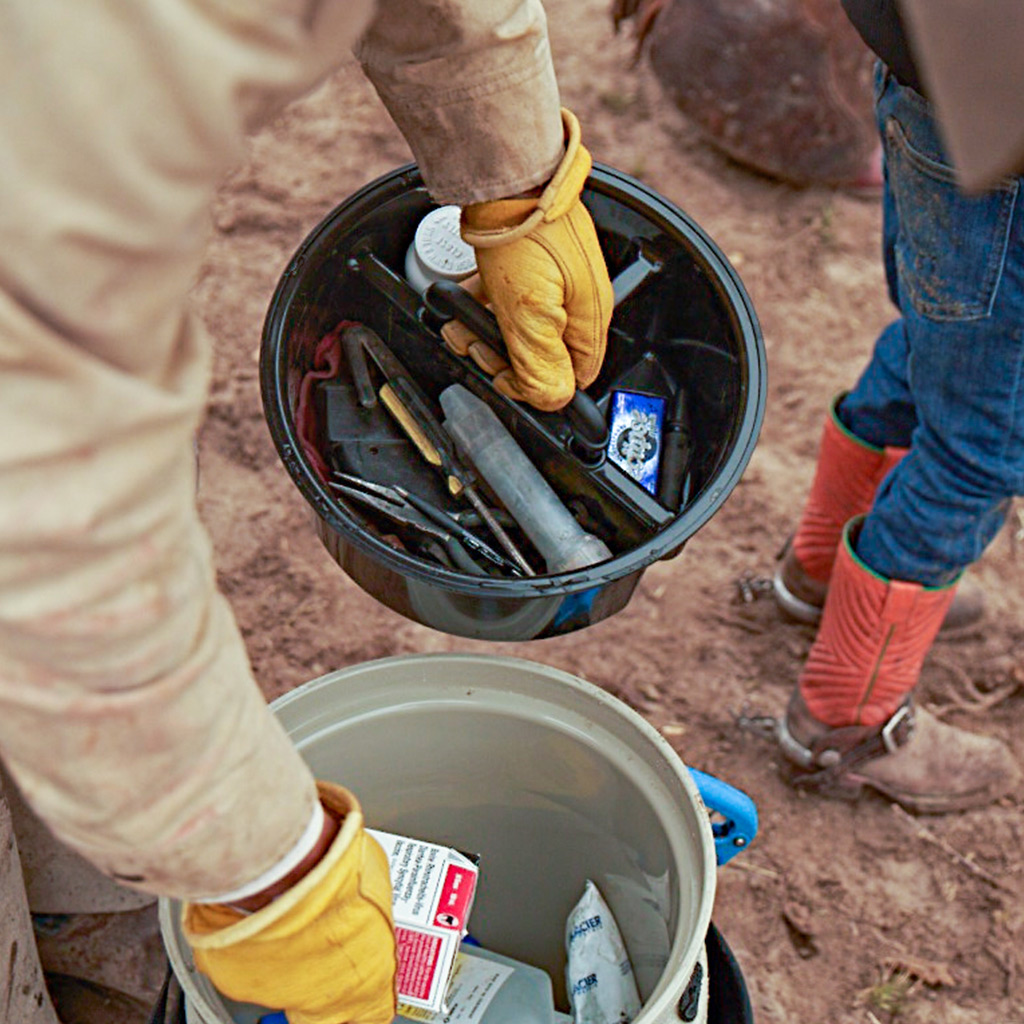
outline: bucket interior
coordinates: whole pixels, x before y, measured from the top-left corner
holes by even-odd
[[[572,431],[563,414],[541,413],[496,394],[486,373],[444,347],[436,326],[385,296],[364,269],[369,258],[399,276],[417,224],[435,207],[414,165],[379,178],[339,206],[310,234],[283,274],[265,320],[260,362],[265,414],[282,461],[316,514],[317,529],[330,554],[353,579],[381,601],[413,619],[456,634],[492,639],[529,639],[568,631],[614,613],[626,603],[644,567],[677,550],[724,502],[749,460],[762,421],[766,388],[765,357],[758,324],[743,286],[720,250],[686,214],[628,175],[595,164],[584,193],[612,279],[639,270],[635,285],[615,307],[602,374],[586,392],[606,415],[616,390],[686,392],[693,452],[681,501],[666,507],[610,460],[586,466],[574,453]],[[316,363],[318,344],[342,320],[361,322],[378,334],[405,366],[437,413],[439,392],[455,381],[484,398],[585,530],[600,537],[613,554],[610,560],[569,573],[547,574],[542,563],[534,577],[470,575],[393,546],[363,507],[333,492],[309,452],[310,443],[328,464],[342,457],[349,470],[379,481],[401,466],[405,487],[453,510],[442,476],[423,462],[385,412],[359,410],[346,364],[340,367],[336,389],[318,388],[313,423],[298,414],[304,379]],[[559,610],[552,596],[590,594],[585,605]],[[524,599],[551,606],[522,609]],[[516,620],[504,632],[503,618]]]
[[[710,921],[716,872],[710,824],[688,773],[668,744],[634,712],[602,691],[554,669],[524,661],[464,655],[433,655],[386,659],[339,672],[301,687],[275,702],[275,710],[316,776],[348,785],[360,798],[368,826],[452,846],[480,858],[480,881],[468,931],[484,946],[547,970],[553,981],[558,1008],[568,1012],[564,983],[566,919],[589,878],[597,884],[616,917],[634,967],[644,1008],[641,1019],[652,1020],[678,999],[701,952]],[[160,907],[165,943],[199,1024],[252,1024],[256,1011],[224,1001],[191,965],[172,900]]]

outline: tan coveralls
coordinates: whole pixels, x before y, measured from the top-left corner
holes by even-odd
[[[146,892],[197,898],[222,893],[263,872],[292,848],[312,817],[314,781],[266,706],[253,678],[231,611],[215,589],[208,538],[196,515],[192,440],[205,405],[211,344],[185,302],[207,240],[209,200],[222,176],[243,157],[245,135],[349,56],[352,47],[414,152],[436,200],[462,204],[515,193],[549,178],[563,151],[559,103],[540,0],[46,0],[9,0],[0,6],[0,756],[28,801],[58,837],[114,879]],[[53,1020],[48,1005],[38,1007],[17,865],[5,809],[0,808],[0,1018],[25,1024]]]

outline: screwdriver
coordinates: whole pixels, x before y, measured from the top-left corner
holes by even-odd
[[[395,418],[428,464],[437,467],[445,476],[449,492],[456,496],[465,496],[501,546],[524,575],[532,576],[536,574],[515,543],[498,521],[475,487],[473,474],[458,460],[452,441],[430,409],[427,399],[409,373],[379,336],[365,325],[354,325],[345,329],[344,336],[354,334],[384,375],[386,381],[379,393],[382,404]]]

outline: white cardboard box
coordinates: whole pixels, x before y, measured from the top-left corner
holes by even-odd
[[[400,1004],[436,1012],[444,1010],[446,991],[453,971],[461,940],[466,932],[477,884],[478,868],[470,859],[456,850],[428,842],[376,830],[368,829],[369,834],[380,843],[388,858],[393,892],[393,910],[398,956],[398,996]]]

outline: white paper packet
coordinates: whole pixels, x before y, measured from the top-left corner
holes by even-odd
[[[565,936],[567,957],[566,982],[575,1024],[629,1024],[639,1013],[642,1007],[632,967],[617,925],[611,912],[592,880],[587,880],[583,895],[568,917]]]

